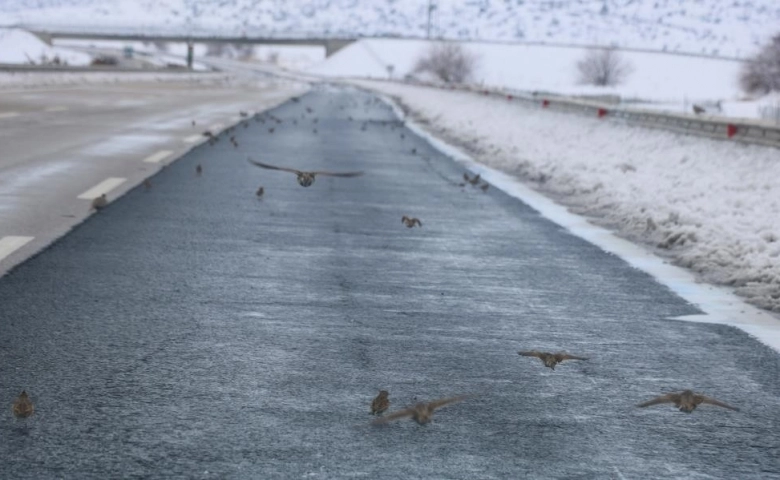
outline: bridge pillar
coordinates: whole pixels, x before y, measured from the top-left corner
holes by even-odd
[[[187,45],[187,68],[191,70],[193,69],[194,50],[194,46],[192,42],[188,40]]]

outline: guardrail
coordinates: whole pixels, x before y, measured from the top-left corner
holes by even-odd
[[[679,133],[767,146],[780,147],[780,126],[765,121],[678,113],[634,108],[607,103],[576,99],[547,93],[532,93],[507,89],[494,89],[463,85],[445,85],[428,82],[406,82],[410,84],[454,90],[466,91],[492,97],[499,97],[511,102],[515,101],[545,109],[585,115],[605,119],[613,119],[629,124],[678,132]]]

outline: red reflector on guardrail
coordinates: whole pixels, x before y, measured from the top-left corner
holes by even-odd
[[[544,99],[542,102],[542,106],[544,107],[548,107],[550,103],[548,99]]]
[[[507,95],[507,100],[511,101],[513,98],[513,96],[511,95]]]
[[[607,110],[603,108],[599,108],[597,114],[599,118],[604,117],[606,116],[608,112]]]
[[[732,138],[737,132],[738,129],[736,125],[731,124],[727,124],[727,134],[728,138]]]

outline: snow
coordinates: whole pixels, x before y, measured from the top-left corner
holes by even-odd
[[[87,54],[63,48],[49,46],[30,33],[19,29],[0,29],[0,63],[17,64],[29,64],[32,60],[37,64],[42,63],[42,58],[50,61],[57,57],[63,62],[73,66],[90,65],[91,57]]]
[[[702,280],[729,286],[756,306],[780,313],[780,194],[780,153],[774,148],[746,145],[623,125],[618,123],[528,107],[514,102],[467,93],[382,82],[357,80],[353,83],[396,97],[436,133],[464,147],[481,163],[516,176],[570,208],[575,213],[586,215],[596,223],[613,229],[626,238],[652,246],[654,251],[691,270]]]
[[[261,79],[222,73],[156,72],[140,72],[0,72],[0,89],[21,88],[28,89],[51,86],[76,85],[109,84],[137,82],[188,82],[194,84],[203,84],[207,85],[216,84],[234,85],[250,83],[259,84],[264,84]]]

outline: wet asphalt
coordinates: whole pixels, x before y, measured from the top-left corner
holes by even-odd
[[[0,418],[0,479],[75,478],[388,478],[616,478],[780,478],[780,355],[740,331],[728,326],[680,322],[669,317],[701,313],[647,275],[576,237],[500,191],[460,187],[462,169],[405,128],[388,107],[364,92],[322,87],[294,102],[289,102],[224,135],[216,145],[203,144],[152,178],[153,188],[133,190],[0,280],[0,394],[8,409]],[[418,401],[469,393],[478,396],[440,409],[428,426],[400,420],[381,427],[370,426],[369,404],[380,389],[390,390],[391,411]],[[639,410],[635,405],[659,394],[688,387],[742,408],[738,413],[705,404],[689,416],[667,404]],[[257,169],[244,160],[248,154],[268,163],[312,170],[365,171],[359,178],[318,177],[310,188],[301,188],[291,173]],[[552,370],[515,352],[533,348],[584,355],[591,360],[565,363]],[[25,422],[14,419],[9,406],[21,388],[29,391],[37,413]],[[423,228],[405,228],[402,215],[419,217]],[[260,184],[266,189],[262,200],[254,195]]]

